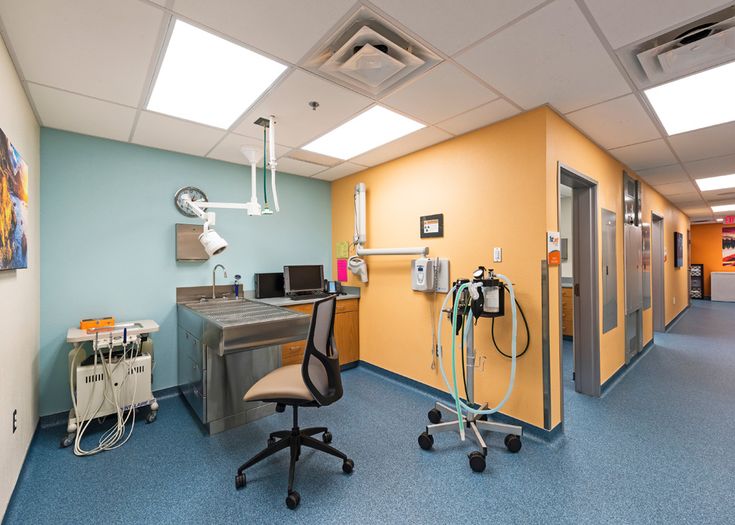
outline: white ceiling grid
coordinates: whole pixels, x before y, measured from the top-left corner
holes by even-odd
[[[278,120],[276,152],[280,171],[331,181],[544,104],[550,104],[585,134],[624,163],[695,218],[713,218],[709,205],[733,199],[724,192],[699,192],[693,178],[735,173],[735,122],[668,137],[646,101],[620,64],[614,51],[665,32],[733,3],[720,0],[496,0],[467,0],[459,4],[451,0],[259,0],[69,0],[0,0],[0,30],[41,124],[45,126],[227,161],[245,164],[240,145],[262,146],[262,128],[253,124],[258,117],[274,114]],[[171,24],[176,17],[279,61],[288,67],[287,72],[226,131],[144,110]],[[305,71],[304,60],[333,36],[333,32],[361,7],[370,9],[435,52],[443,62],[376,99]],[[377,103],[426,124],[426,128],[332,167],[303,155],[299,148]],[[307,104],[314,99],[320,106],[315,112]]]

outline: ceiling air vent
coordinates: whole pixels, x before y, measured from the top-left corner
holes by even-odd
[[[396,27],[390,24],[366,7],[362,7],[315,52],[307,62],[306,67],[320,75],[376,97],[381,96],[411,78],[427,70],[441,61],[440,57]]]
[[[660,84],[731,61],[735,60],[735,7],[729,7],[644,42],[625,47],[617,52],[626,69],[639,88],[643,89]]]

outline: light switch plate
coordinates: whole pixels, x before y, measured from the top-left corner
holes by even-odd
[[[496,246],[493,250],[493,262],[497,263],[502,262],[502,248]]]

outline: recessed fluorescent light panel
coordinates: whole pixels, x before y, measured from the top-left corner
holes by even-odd
[[[394,112],[380,106],[375,106],[303,147],[302,149],[345,160],[397,139],[425,127],[425,125]]]
[[[711,191],[730,188],[735,188],[735,174],[696,179],[697,183],[701,191]]]
[[[669,135],[673,135],[735,120],[735,104],[733,98],[735,91],[735,62],[733,62],[646,90],[645,93],[661,122]]]
[[[223,129],[227,129],[284,72],[286,66],[177,19],[146,109]]]
[[[735,204],[730,204],[726,205],[722,205],[712,206],[711,208],[714,213],[724,212],[735,211]]]

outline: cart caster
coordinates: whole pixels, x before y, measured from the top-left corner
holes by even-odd
[[[484,471],[486,467],[486,461],[484,456],[480,451],[475,451],[469,454],[469,460],[470,468],[475,472],[479,473]]]
[[[156,420],[157,416],[157,411],[151,410],[147,414],[145,419],[148,424],[152,423]]]
[[[510,452],[515,453],[519,452],[522,447],[522,443],[519,435],[507,434],[504,440],[505,445]]]
[[[267,446],[269,447],[275,444],[276,442],[276,438],[272,437],[269,437],[267,440]]]
[[[433,424],[437,424],[441,421],[442,417],[441,411],[435,408],[432,408],[428,413],[428,417],[429,421]]]
[[[283,413],[284,412],[286,407],[284,404],[280,403],[276,403],[275,411],[279,413]]]
[[[332,442],[332,434],[329,432],[327,431],[323,433],[322,437],[322,441],[326,444],[328,444]]]
[[[423,432],[423,433],[419,435],[418,440],[419,446],[424,450],[429,450],[433,447],[434,441],[434,437],[427,432]]]
[[[60,443],[60,448],[66,448],[70,446],[74,443],[75,438],[75,434],[73,433],[67,433],[62,439]]]
[[[349,459],[346,459],[343,463],[343,464],[342,468],[344,473],[348,474],[352,473],[352,472],[354,468],[354,464],[353,460]]]
[[[300,496],[298,492],[294,491],[293,491],[287,496],[286,500],[286,504],[289,509],[294,510],[299,505],[300,501]]]
[[[235,486],[237,490],[244,488],[246,485],[246,478],[244,473],[236,475],[235,482]]]

